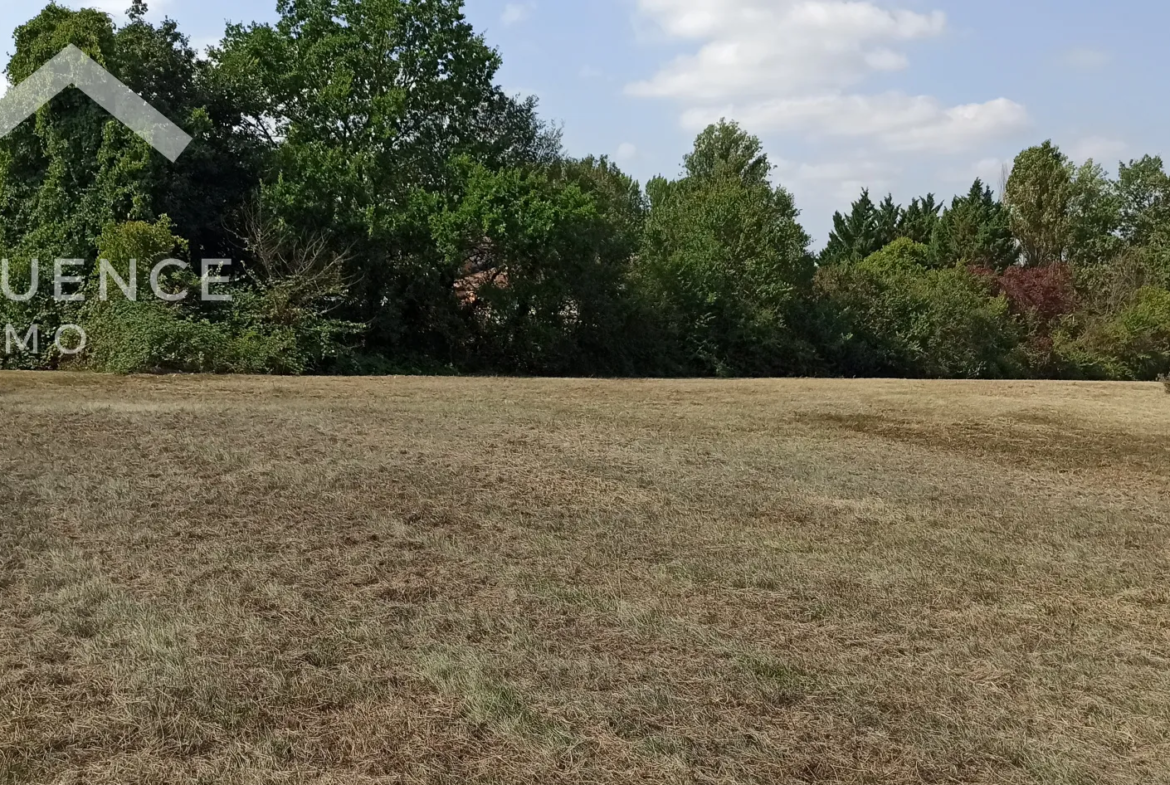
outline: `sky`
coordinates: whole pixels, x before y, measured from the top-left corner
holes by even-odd
[[[504,58],[498,81],[508,92],[537,95],[544,118],[562,125],[569,155],[608,155],[643,183],[657,174],[676,176],[696,134],[708,123],[726,116],[762,138],[778,183],[794,192],[805,225],[820,245],[828,235],[833,210],[846,209],[863,187],[903,202],[931,191],[944,199],[967,190],[976,175],[998,188],[1005,167],[1021,149],[1051,138],[1078,163],[1092,157],[1113,172],[1118,162],[1147,154],[1169,154],[1170,92],[1163,81],[1168,61],[1162,38],[1170,27],[1170,3],[1152,0],[816,0],[466,0],[466,16]],[[275,17],[275,0],[154,0],[150,17],[171,16],[198,47],[218,41],[226,22],[269,21]],[[39,11],[45,0],[4,0],[0,13],[0,61],[6,61],[13,48],[9,32]],[[100,7],[119,18],[130,0],[95,0],[65,4]]]

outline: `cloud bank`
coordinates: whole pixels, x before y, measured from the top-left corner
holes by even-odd
[[[894,92],[866,93],[865,82],[875,76],[909,69],[908,47],[915,42],[938,38],[947,31],[947,17],[940,11],[922,12],[888,8],[876,2],[836,0],[637,0],[639,12],[670,38],[696,44],[697,50],[668,62],[647,79],[627,85],[628,95],[673,100],[681,106],[681,122],[692,130],[722,116],[735,117],[755,132],[799,132],[812,137],[859,138],[892,151],[959,153],[1027,126],[1027,108],[1005,97],[949,107],[935,97]]]

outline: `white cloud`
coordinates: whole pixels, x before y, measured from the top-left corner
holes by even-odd
[[[965,190],[977,177],[987,186],[998,192],[1010,171],[1012,165],[1012,161],[993,156],[981,159],[967,166],[943,169],[939,174],[939,179],[961,186]]]
[[[629,86],[633,95],[708,100],[756,96],[797,95],[810,89],[841,86],[859,81],[871,72],[903,70],[909,64],[904,54],[890,47],[900,42],[936,36],[945,29],[945,16],[938,11],[931,14],[884,10],[868,2],[768,0],[639,0],[640,7],[670,34],[682,38],[707,40],[697,54],[678,58],[649,80]]]
[[[653,77],[627,86],[630,95],[672,99],[683,105],[682,123],[690,129],[725,116],[740,120],[753,132],[778,131],[870,139],[893,151],[950,153],[965,150],[1027,125],[1026,108],[1005,98],[949,107],[932,96],[912,96],[897,92],[864,94],[857,87],[872,75],[909,68],[905,46],[914,41],[939,37],[947,30],[944,13],[892,10],[867,0],[638,0],[639,9],[669,36],[701,42],[697,52],[668,62]]]
[[[748,103],[742,110],[734,106],[715,109],[690,109],[683,113],[683,125],[692,129],[701,128],[723,116],[734,117],[752,130],[805,132],[811,135],[874,138],[893,150],[913,152],[956,152],[995,136],[1025,127],[1029,121],[1024,107],[1007,99],[998,99],[981,104],[947,107],[930,96],[909,96],[899,93],[867,94],[831,94]]]
[[[889,162],[855,158],[821,163],[798,163],[782,160],[776,167],[776,174],[787,184],[791,184],[798,190],[822,193],[832,198],[835,202],[847,204],[856,199],[863,189],[868,188],[874,194],[882,194],[890,188],[902,172],[901,168]]]
[[[131,0],[73,0],[66,4],[76,8],[93,8],[111,15],[119,23],[125,22],[126,12],[131,4]],[[170,5],[171,0],[152,0],[148,4],[151,18],[160,18],[159,11]]]
[[[1083,163],[1090,159],[1105,165],[1113,165],[1127,149],[1127,144],[1121,140],[1099,136],[1088,136],[1078,140],[1068,148],[1067,153],[1076,163]]]
[[[506,26],[511,26],[526,21],[531,15],[534,9],[534,4],[530,3],[509,3],[505,7],[501,17],[501,22]]]
[[[1078,47],[1066,51],[1059,57],[1059,62],[1066,67],[1084,71],[1095,71],[1106,67],[1111,61],[1111,54],[1102,50],[1086,47]]]
[[[620,162],[627,162],[633,160],[637,155],[638,151],[635,144],[628,142],[624,142],[619,145],[615,154],[615,159]]]

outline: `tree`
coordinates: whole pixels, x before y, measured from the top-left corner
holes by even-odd
[[[936,265],[941,267],[960,265],[986,268],[1001,271],[1017,262],[1018,254],[1009,226],[1009,215],[1003,205],[995,199],[991,189],[976,178],[967,195],[955,198],[936,224],[931,239],[931,255]]]
[[[1124,244],[1119,234],[1122,221],[1121,202],[1116,185],[1107,176],[1103,168],[1090,160],[1075,171],[1069,191],[1068,216],[1069,229],[1067,259],[1075,265],[1087,265],[1102,264],[1112,260]]]
[[[892,194],[886,196],[881,203],[875,206],[866,188],[858,200],[853,203],[847,216],[839,212],[834,215],[834,226],[827,244],[820,257],[820,264],[857,263],[900,238],[908,238],[921,243],[928,242],[938,219],[939,206],[932,194],[923,199],[914,198],[909,208],[903,208],[893,200]]]
[[[352,261],[349,276],[353,283],[347,317],[369,324],[366,343],[370,350],[397,355],[447,351],[425,322],[449,309],[449,275],[434,247],[428,226],[434,213],[457,201],[467,181],[457,160],[465,158],[494,168],[553,163],[559,154],[559,136],[537,120],[534,101],[509,98],[494,82],[501,60],[465,20],[462,0],[280,0],[275,25],[230,26],[223,46],[211,54],[225,78],[238,86],[246,125],[273,148],[263,185],[263,200],[276,219],[314,235],[328,235]]]
[[[878,207],[875,217],[875,223],[876,243],[880,249],[902,236],[902,231],[905,215],[903,209],[893,201],[892,194],[888,194]]]
[[[1147,156],[1139,160],[1133,160],[1120,166],[1117,187],[1120,215],[1119,234],[1131,246],[1147,246],[1160,239],[1164,242],[1170,242],[1170,178],[1165,171],[1162,158]]]
[[[1041,145],[1025,150],[1016,158],[1005,188],[1005,200],[1009,210],[1012,231],[1019,244],[1023,261],[1027,266],[1038,266],[1063,261],[1066,257],[1071,237],[1070,218],[1070,203],[1073,192],[1073,169],[1070,161],[1050,140]]]
[[[142,20],[147,4],[137,2],[128,25],[116,29],[108,15],[91,10],[74,11],[52,4],[16,31],[16,49],[6,71],[13,84],[25,79],[69,43],[76,45],[195,137],[178,164],[169,162],[77,90],[67,90],[37,112],[37,121],[24,123],[0,141],[0,182],[3,186],[0,220],[3,241],[16,252],[43,257],[60,256],[93,257],[95,239],[110,221],[140,220],[150,222],[166,214],[197,256],[233,256],[236,247],[223,219],[246,201],[259,175],[255,150],[237,130],[239,114],[232,114],[232,98],[210,74],[211,65],[199,62],[172,20],[154,26]]]
[[[771,171],[771,166],[758,138],[744,132],[737,123],[722,120],[702,130],[695,142],[693,151],[684,157],[684,167],[687,177],[709,181],[725,177],[736,177],[749,186],[766,184]]]
[[[793,330],[791,316],[802,291],[808,291],[814,267],[807,251],[809,239],[797,222],[797,210],[788,191],[770,186],[762,174],[770,169],[766,158],[759,153],[759,141],[735,127],[723,123],[701,133],[688,159],[688,176],[672,183],[659,178],[647,186],[651,203],[643,248],[635,273],[638,287],[653,304],[677,346],[681,347],[680,362],[682,372],[730,375],[792,374],[803,369],[810,353]]]
[[[467,181],[458,204],[448,207],[432,221],[433,236],[448,270],[457,273],[462,280],[460,309],[467,325],[466,361],[471,367],[528,373],[601,373],[621,341],[620,314],[616,309],[631,253],[630,240],[611,208],[569,177],[555,177],[541,170],[511,168],[495,171],[475,162],[464,162]],[[607,168],[606,175],[620,181],[620,173]],[[589,164],[576,169],[587,178]]]
[[[928,245],[931,241],[940,216],[943,205],[937,201],[933,193],[923,198],[914,198],[904,211],[898,230],[898,236],[907,238],[919,244]]]
[[[929,249],[902,237],[858,264],[826,267],[818,271],[817,284],[840,338],[825,347],[838,372],[852,376],[893,376],[959,378],[997,378],[1020,373],[1014,357],[1020,335],[1003,297],[994,297],[987,282],[961,266],[932,270],[927,264]]]
[[[624,257],[628,260],[632,259],[640,247],[649,207],[647,198],[638,182],[622,172],[616,164],[604,157],[598,158],[588,156],[582,159],[563,159],[551,168],[553,179],[577,186],[594,200],[602,216],[614,233],[613,242],[620,243]]]
[[[862,193],[859,199],[852,204],[849,214],[835,213],[833,219],[833,229],[819,260],[821,265],[857,263],[882,247],[877,224],[877,210],[866,188]]]

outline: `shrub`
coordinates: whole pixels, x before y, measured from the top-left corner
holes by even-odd
[[[155,301],[104,303],[93,311],[84,325],[90,341],[83,362],[94,370],[123,374],[165,372],[202,373],[299,374],[317,371],[346,354],[341,340],[356,331],[356,327],[307,311],[280,323],[273,318],[272,292],[238,287],[231,302],[222,310],[204,314],[172,304]]]
[[[995,378],[1020,374],[1018,350],[1019,331],[1004,297],[994,296],[986,282],[964,268],[928,269],[917,263],[923,249],[904,246],[896,250],[891,246],[855,266],[824,268],[818,274],[818,291],[835,339],[822,341],[831,360],[844,375],[968,378]]]
[[[1164,385],[1166,393],[1170,395],[1170,373],[1166,374],[1162,374],[1158,380]]]
[[[1012,312],[1027,319],[1038,327],[1046,327],[1064,315],[1073,311],[1076,306],[1076,292],[1074,287],[1072,271],[1069,265],[1062,263],[1032,268],[1010,267],[1001,274],[996,282],[997,291],[1006,297]]]
[[[167,304],[145,301],[112,303],[96,312],[86,326],[91,341],[85,356],[86,365],[96,370],[115,373],[187,372],[194,373],[296,373],[304,370],[304,365],[296,350],[295,342],[286,330],[233,330],[230,325],[202,319],[190,319],[179,309]]]
[[[1112,313],[1094,313],[1078,314],[1064,320],[1054,335],[1055,352],[1065,365],[1065,374],[1082,378],[1150,381],[1170,372],[1170,291],[1156,287],[1144,287],[1136,292],[1129,304]]]
[[[163,215],[153,224],[140,221],[114,222],[107,224],[96,241],[98,259],[108,261],[113,269],[129,284],[129,269],[132,259],[136,264],[137,291],[140,299],[150,296],[149,279],[153,265],[173,255],[187,256],[189,243],[172,233],[172,225],[169,217]],[[94,279],[98,277],[98,269],[94,269]],[[111,286],[111,298],[116,290]]]

